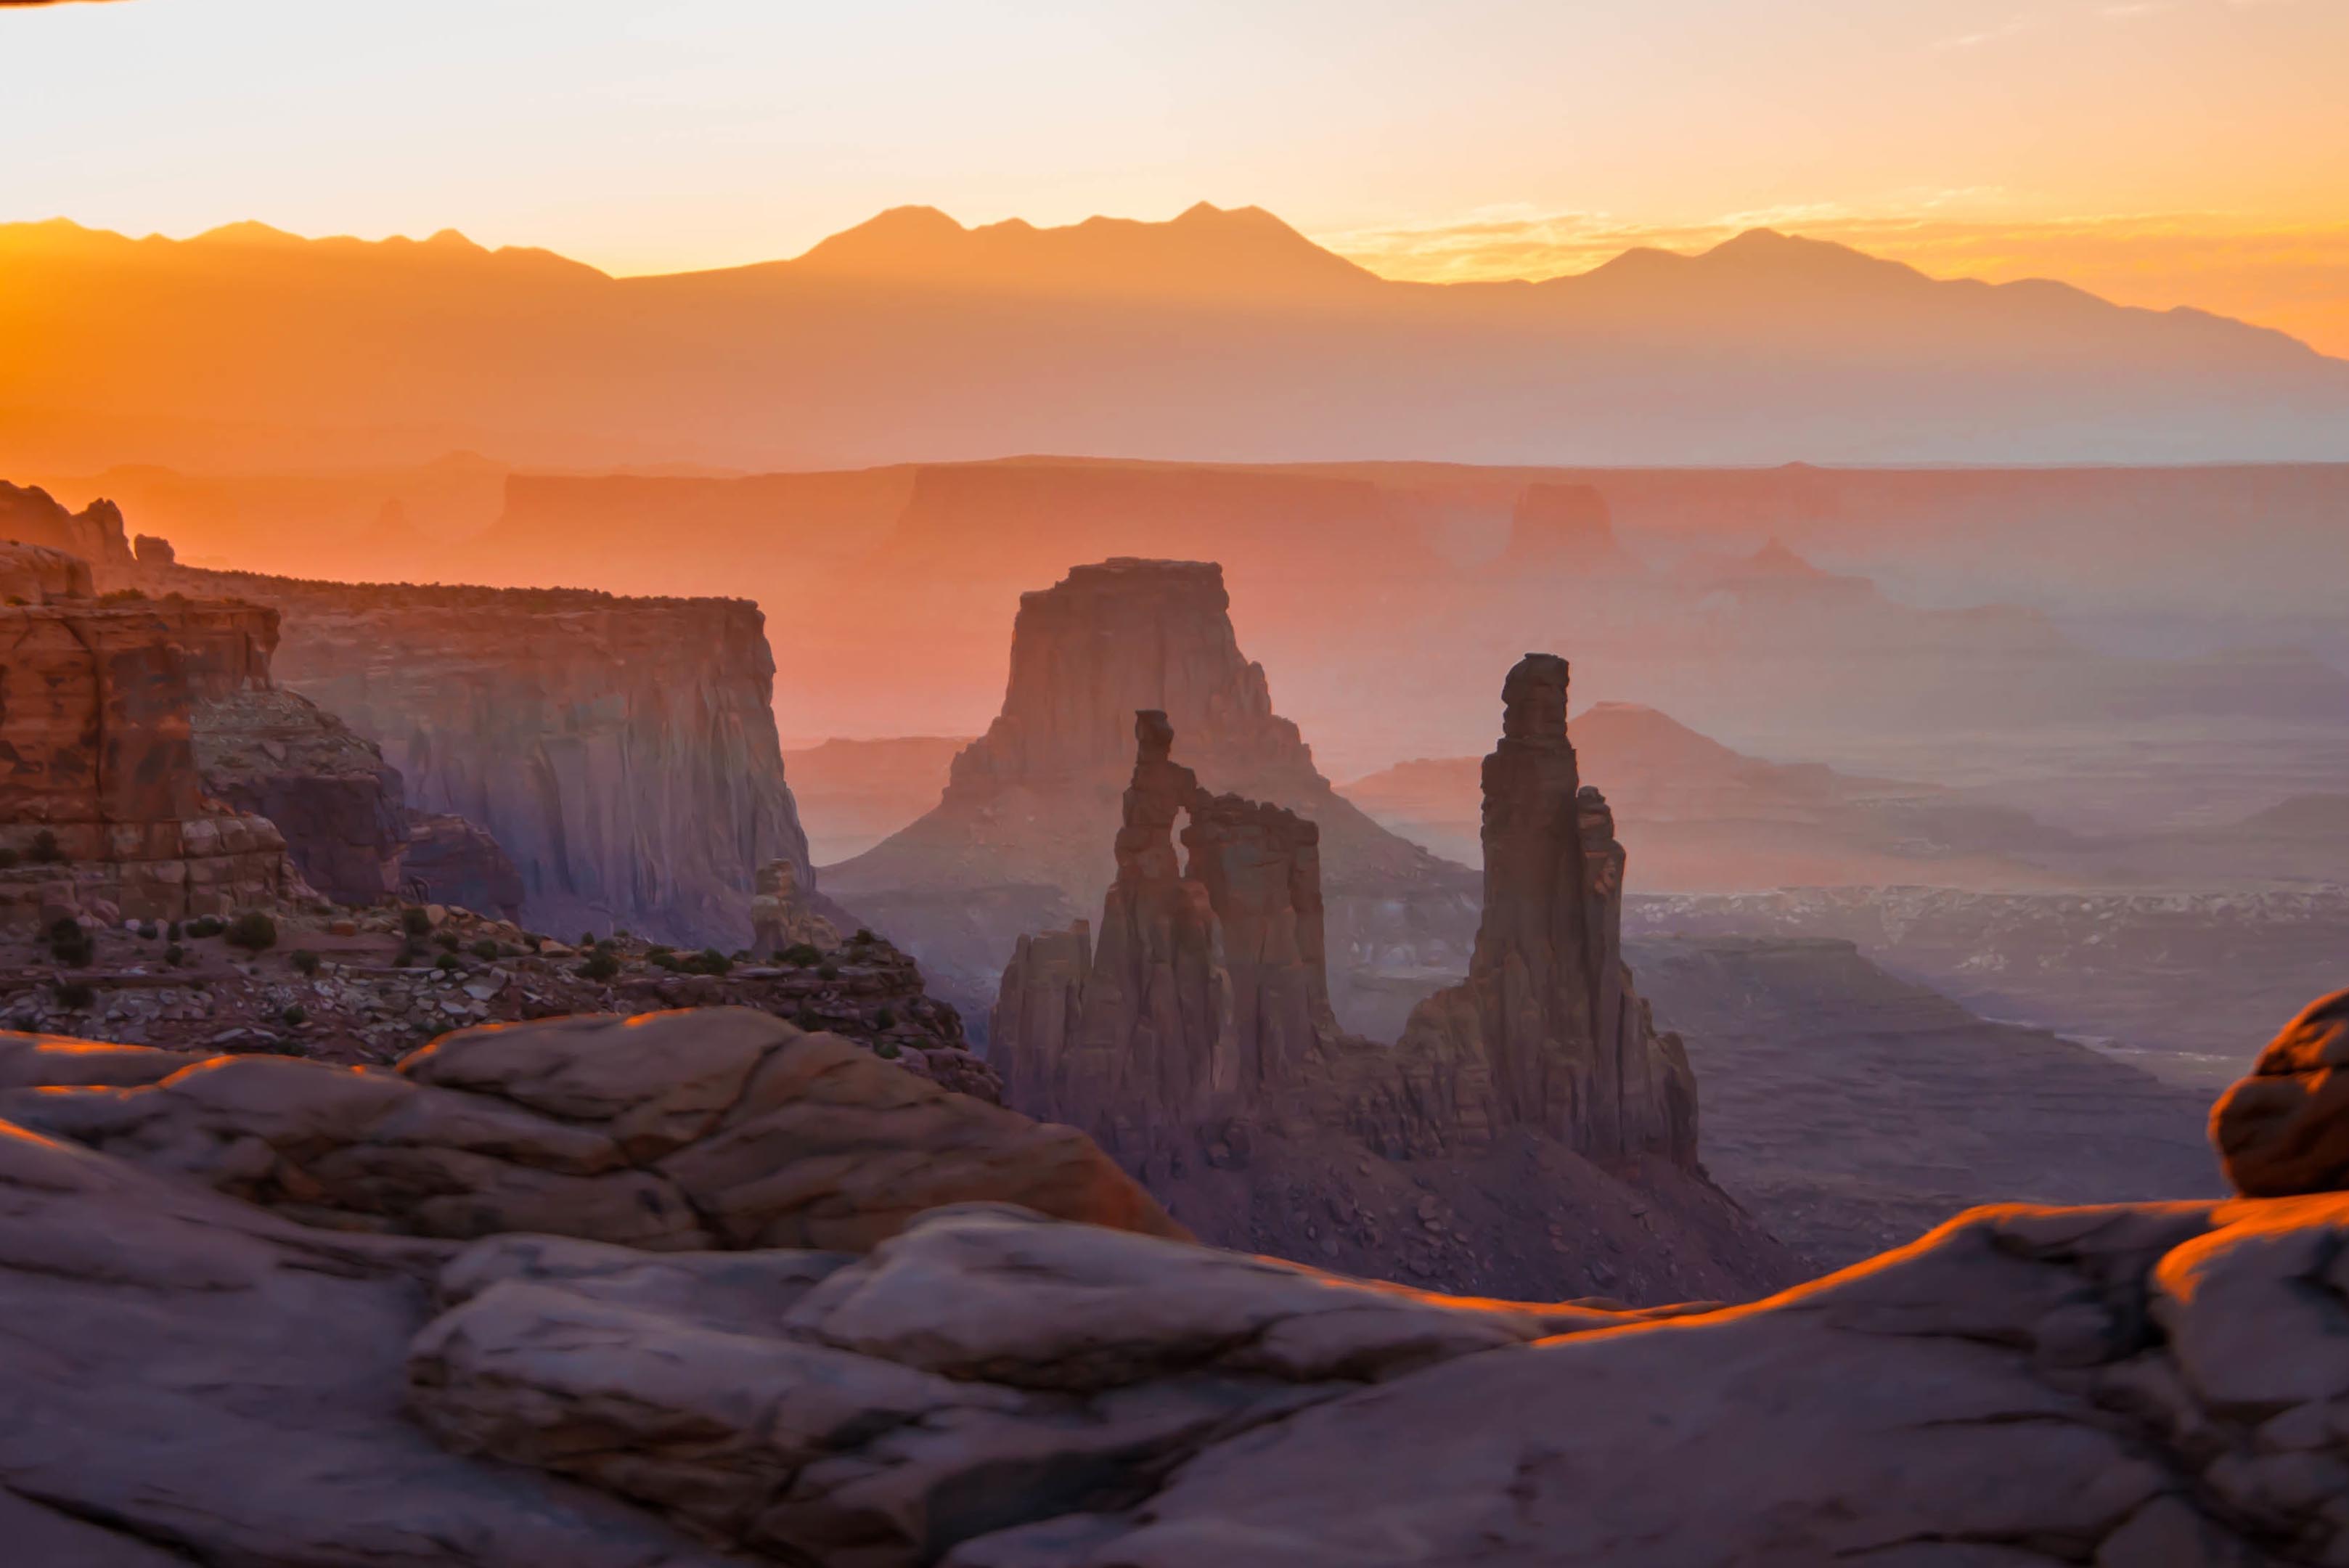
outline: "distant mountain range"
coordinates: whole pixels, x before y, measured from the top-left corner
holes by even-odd
[[[2279,333],[2197,311],[2125,308],[2055,282],[1941,281],[1841,246],[1756,229],[1695,256],[1635,249],[1587,274],[1539,282],[1423,284],[1386,281],[1316,245],[1264,211],[1200,205],[1164,223],[1102,219],[1050,230],[1014,222],[968,229],[930,208],[897,208],[788,260],[719,271],[617,279],[543,250],[484,249],[450,232],[422,241],[308,240],[243,223],[183,241],[129,238],[58,221],[0,228],[0,469],[61,472],[150,462],[219,472],[410,462],[464,447],[524,464],[586,468],[680,462],[724,467],[813,467],[1037,452],[1240,461],[1409,457],[1513,462],[2178,461],[2349,457],[2349,367]]]

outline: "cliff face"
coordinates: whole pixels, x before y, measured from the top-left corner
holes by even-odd
[[[990,1044],[1010,1105],[1086,1130],[1206,1240],[1310,1260],[1363,1253],[1351,1266],[1402,1272],[1464,1290],[1641,1294],[1703,1287],[1733,1294],[1786,1279],[1795,1264],[1717,1190],[1696,1164],[1695,1082],[1676,1037],[1657,1037],[1622,966],[1618,934],[1623,859],[1595,791],[1578,789],[1563,725],[1564,661],[1530,657],[1509,680],[1507,734],[1487,770],[1489,912],[1468,983],[1423,1002],[1395,1049],[1340,1033],[1328,1002],[1316,826],[1284,809],[1206,790],[1171,754],[1174,733],[1161,712],[1136,715],[1137,754],[1115,842],[1118,872],[1103,900],[1097,942],[1086,923],[1020,940],[999,987]],[[1569,1238],[1556,1217],[1571,1210],[1591,1223]],[[1521,1250],[1547,1228],[1540,1252]]]
[[[537,928],[566,934],[623,926],[676,942],[738,948],[749,929],[753,868],[774,858],[807,867],[805,841],[784,779],[771,708],[773,666],[757,607],[736,600],[627,599],[593,592],[329,584],[168,567],[152,574],[163,583],[236,592],[283,610],[286,633],[274,667],[280,682],[341,717],[376,744],[404,778],[407,806],[424,815],[456,814],[492,836],[521,877],[525,918]]]
[[[0,607],[0,846],[9,852],[0,873],[0,918],[13,924],[47,923],[65,917],[162,919],[220,913],[301,895],[304,890],[271,824],[224,811],[206,797],[191,740],[191,709],[202,692],[264,684],[277,628],[274,611],[241,602],[60,600]]]
[[[1418,980],[1464,967],[1475,921],[1474,874],[1390,834],[1331,790],[1294,724],[1274,712],[1265,672],[1240,651],[1219,566],[1211,563],[1118,559],[1072,569],[1054,588],[1023,595],[1013,631],[1010,673],[1002,711],[985,734],[956,757],[942,801],[930,813],[866,853],[825,871],[823,890],[916,952],[939,986],[974,999],[991,999],[1019,930],[1065,925],[1101,905],[1119,866],[1103,849],[1119,833],[1135,711],[1160,711],[1181,735],[1201,787],[1276,804],[1318,827],[1333,997],[1340,1016],[1357,1028],[1392,1033]]]

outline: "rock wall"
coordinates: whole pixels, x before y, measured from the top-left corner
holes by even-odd
[[[623,927],[679,943],[739,948],[750,928],[754,867],[781,858],[807,870],[806,843],[784,778],[771,703],[774,670],[758,607],[738,600],[627,598],[584,591],[347,585],[158,566],[148,575],[158,583],[236,592],[282,610],[287,633],[274,665],[281,683],[338,715],[398,768],[412,811],[459,815],[492,836],[520,874],[527,920],[564,935]]]
[[[264,820],[236,815],[207,797],[191,742],[191,709],[199,693],[264,683],[277,629],[275,612],[248,603],[133,599],[0,606],[0,836],[9,864],[0,867],[0,921],[41,924],[69,915],[165,919],[219,913],[306,894],[275,829]]]
[[[293,691],[236,689],[198,702],[191,714],[194,751],[204,788],[231,805],[268,818],[285,837],[289,853],[311,886],[337,903],[367,907],[402,891],[410,832],[400,774],[386,763],[378,748],[356,734],[342,721]]]
[[[526,893],[519,871],[492,836],[454,814],[405,812],[407,838],[401,870],[402,893],[419,902],[452,905],[512,920],[520,919]]]
[[[88,565],[79,557],[47,546],[0,540],[0,598],[11,604],[43,604],[54,599],[89,598],[96,595]]]
[[[1185,754],[1205,788],[1285,807],[1319,827],[1333,1002],[1341,1019],[1364,1031],[1392,1033],[1425,984],[1394,990],[1392,981],[1456,973],[1465,965],[1475,923],[1475,874],[1390,834],[1331,790],[1295,724],[1274,712],[1264,670],[1241,652],[1219,566],[1211,563],[1120,558],[1071,569],[1055,587],[1023,595],[1013,629],[1010,672],[1002,710],[985,735],[957,754],[939,805],[869,852],[825,870],[823,890],[916,952],[941,989],[985,1007],[1022,929],[1066,925],[1099,907],[1118,869],[1111,854],[1131,768],[1131,725],[1136,711],[1160,711],[1185,738]]]

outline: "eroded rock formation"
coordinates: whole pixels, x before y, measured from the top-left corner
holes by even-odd
[[[492,836],[521,876],[525,917],[543,930],[626,928],[675,942],[737,949],[750,927],[754,867],[781,858],[807,871],[805,841],[783,774],[771,706],[773,666],[758,607],[742,600],[628,598],[581,591],[343,585],[172,567],[150,570],[149,580],[197,592],[233,592],[283,611],[286,631],[274,665],[278,681],[342,718],[399,770],[411,810],[460,816]]]
[[[96,500],[78,513],[72,513],[38,486],[20,486],[0,480],[0,540],[13,540],[65,553],[88,563],[101,591],[119,587],[134,563],[121,511],[112,501]]]
[[[0,599],[11,604],[44,604],[52,600],[88,598],[96,595],[88,565],[78,556],[45,546],[0,539]]]
[[[1331,790],[1294,724],[1274,712],[1264,670],[1239,649],[1219,566],[1211,563],[1122,559],[1072,568],[1055,587],[1021,596],[1003,710],[984,736],[958,753],[938,807],[871,850],[824,872],[823,891],[914,950],[947,992],[988,1004],[1019,931],[1063,926],[1098,908],[1119,867],[1102,849],[1115,838],[1131,768],[1131,723],[1136,711],[1162,711],[1184,739],[1186,758],[1204,787],[1288,809],[1319,827],[1331,989],[1338,1015],[1357,1029],[1391,1033],[1419,993],[1392,982],[1464,967],[1475,923],[1474,874],[1383,830]]]
[[[492,836],[458,815],[405,811],[407,839],[400,870],[402,892],[420,901],[454,905],[512,920],[522,919],[525,891],[520,872]]]
[[[1603,795],[1581,783],[1566,728],[1568,665],[1555,655],[1529,654],[1510,671],[1504,688],[1504,734],[1484,765],[1485,900],[1475,956],[1466,981],[1431,997],[1415,1009],[1395,1053],[1409,1090],[1398,1111],[1397,1136],[1413,1140],[1420,1118],[1454,1130],[1446,1139],[1484,1137],[1509,1125],[1535,1127],[1596,1158],[1612,1161],[1654,1157],[1692,1168],[1697,1158],[1697,1086],[1679,1040],[1658,1033],[1621,959],[1624,858]]]
[[[0,840],[11,864],[0,869],[0,922],[45,925],[70,916],[171,919],[309,897],[269,821],[237,814],[206,795],[191,742],[191,711],[199,696],[264,685],[277,628],[274,612],[245,603],[127,597],[0,606]]]
[[[840,947],[842,935],[833,922],[812,908],[799,866],[789,860],[776,860],[759,867],[755,895],[751,903],[752,938],[750,950],[754,959],[772,959],[793,948],[807,947],[823,950]]]
[[[284,836],[290,855],[312,887],[340,904],[367,906],[401,892],[410,833],[399,773],[386,763],[379,750],[311,701],[287,690],[243,687],[198,702],[191,716],[195,756],[205,789],[237,808],[268,818]]]
[[[1316,826],[1283,809],[1207,791],[1171,755],[1174,732],[1163,712],[1136,714],[1137,753],[1097,937],[1086,923],[1021,940],[1000,985],[989,1048],[1014,1106],[1085,1129],[1207,1239],[1301,1257],[1358,1246],[1375,1256],[1382,1232],[1374,1208],[1386,1181],[1420,1189],[1403,1223],[1441,1236],[1457,1228],[1457,1251],[1407,1261],[1421,1275],[1481,1293],[1618,1285],[1633,1297],[1655,1294],[1661,1282],[1749,1294],[1791,1276],[1792,1262],[1714,1189],[1697,1165],[1695,1082],[1677,1038],[1657,1035],[1621,962],[1619,928],[1624,858],[1597,791],[1580,787],[1564,731],[1565,663],[1532,655],[1509,677],[1504,740],[1487,766],[1491,904],[1469,981],[1423,1004],[1402,1044],[1391,1049],[1340,1033],[1327,1000]],[[1624,1275],[1588,1235],[1569,1241],[1551,1222],[1547,1256],[1508,1255],[1526,1239],[1492,1196],[1512,1189],[1537,1207],[1553,1200],[1670,1229],[1686,1241],[1692,1273],[1655,1275],[1652,1255]],[[1225,1169],[1286,1194],[1291,1214],[1268,1222],[1264,1206],[1234,1211]]]

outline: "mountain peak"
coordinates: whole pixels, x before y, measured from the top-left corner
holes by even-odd
[[[1261,294],[1279,298],[1378,283],[1373,275],[1316,244],[1273,214],[1257,206],[1220,208],[1203,201],[1162,223],[1096,215],[1065,226],[1040,227],[1017,218],[969,228],[935,207],[897,207],[823,241],[786,266],[802,273],[954,289],[1108,296],[1142,295],[1227,297]]]

